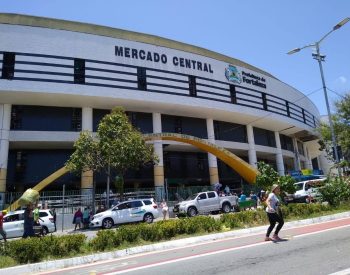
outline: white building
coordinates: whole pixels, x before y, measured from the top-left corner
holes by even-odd
[[[174,132],[187,134],[206,139],[229,150],[254,166],[260,159],[273,164],[281,175],[290,170],[311,169],[322,169],[317,158],[319,154],[315,132],[319,117],[317,107],[299,91],[277,79],[269,73],[236,59],[194,46],[155,36],[89,24],[14,14],[0,14],[0,127],[1,133],[0,162],[0,192],[22,190],[33,185],[64,165],[81,130],[96,131],[99,120],[115,106],[123,106],[128,112],[131,122],[144,133]],[[153,144],[161,162],[155,167],[145,167],[138,171],[131,171],[126,178],[126,186],[130,188],[163,187],[165,177],[170,185],[208,185],[219,181],[233,186],[241,182],[240,176],[211,155],[184,144],[162,141]],[[68,189],[92,188],[91,174],[84,174],[81,179],[71,175],[64,177],[50,188],[55,189],[59,183],[65,182]]]

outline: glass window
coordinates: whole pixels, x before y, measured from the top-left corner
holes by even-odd
[[[272,147],[276,147],[275,137],[274,132],[267,130],[255,127],[254,128],[254,136],[255,144],[259,145]]]
[[[48,213],[46,212],[39,212],[39,217],[47,217],[48,215]]]
[[[2,74],[1,78],[6,79],[13,79],[14,75],[15,63],[15,53],[5,52],[3,55],[2,70]]]
[[[203,199],[207,199],[207,197],[206,193],[203,193],[199,195],[198,198],[198,199],[203,200]]]
[[[121,210],[129,208],[128,205],[128,203],[123,203],[118,205],[118,210]]]
[[[209,192],[208,194],[208,198],[215,198],[216,196],[215,197],[215,192]]]
[[[132,201],[134,202],[130,202],[130,208],[142,207],[143,205],[141,201]]]
[[[287,150],[293,152],[294,150],[293,146],[293,142],[292,138],[285,135],[280,134],[281,148],[285,150]]]
[[[207,133],[206,120],[204,119],[189,117],[174,116],[166,115],[162,115],[162,131],[165,132],[184,134],[207,139],[208,137]]]
[[[145,200],[143,201],[145,205],[151,205],[152,203],[153,202],[149,200]]]
[[[214,123],[215,139],[219,140],[223,140],[237,142],[247,143],[247,139],[246,126],[244,125],[219,121],[214,121]]]

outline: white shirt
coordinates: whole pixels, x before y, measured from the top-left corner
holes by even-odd
[[[278,205],[279,205],[279,200],[277,196],[276,196],[273,192],[268,195],[268,199],[266,199],[270,202],[268,204],[270,205],[273,210],[269,209],[269,207],[266,207],[266,212],[271,213],[275,213]]]

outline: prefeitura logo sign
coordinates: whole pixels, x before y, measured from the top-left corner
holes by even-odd
[[[225,70],[225,75],[228,81],[233,82],[239,84],[243,81],[242,80],[241,75],[236,67],[232,65],[229,65]]]

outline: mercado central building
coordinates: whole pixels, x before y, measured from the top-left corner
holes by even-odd
[[[151,35],[89,24],[15,14],[0,14],[0,128],[1,132],[0,163],[0,192],[21,191],[33,186],[63,166],[73,151],[73,145],[82,130],[96,132],[100,120],[116,106],[122,106],[126,111],[131,123],[143,133],[173,133],[189,135],[205,140],[228,150],[249,164],[256,167],[258,161],[269,163],[282,175],[292,170],[313,169],[323,169],[315,131],[320,116],[317,108],[304,94],[265,71],[239,60],[199,47]],[[239,173],[213,155],[189,144],[170,140],[151,141],[159,158],[159,164],[145,166],[135,171],[128,171],[125,178],[125,188],[163,188],[165,181],[169,187],[206,186],[219,182],[232,188],[240,187],[244,181]],[[68,174],[60,178],[44,190],[58,190],[65,182],[67,190],[92,189],[91,173],[87,172],[80,176]],[[106,176],[100,174],[97,178],[97,188],[105,189]]]

